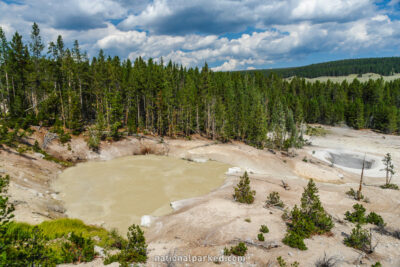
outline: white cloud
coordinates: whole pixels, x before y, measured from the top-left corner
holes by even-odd
[[[17,30],[24,35],[26,41],[29,37],[30,27],[33,21],[39,22],[45,42],[55,40],[60,33],[68,45],[78,38],[84,49],[88,50],[90,56],[95,56],[100,48],[113,55],[133,59],[138,56],[169,60],[188,66],[200,66],[206,61],[212,64],[214,70],[230,70],[263,67],[274,62],[288,62],[316,53],[365,54],[381,50],[394,51],[400,46],[400,21],[390,17],[390,8],[398,4],[398,0],[392,0],[387,9],[378,9],[373,0],[272,0],[268,1],[254,0],[198,0],[194,1],[178,0],[156,0],[152,1],[140,0],[70,0],[54,4],[50,1],[38,0],[23,0],[20,5],[0,2],[0,25],[10,38],[12,33]],[[111,20],[122,21],[116,27]]]
[[[322,20],[332,19],[337,20],[346,18],[352,20],[357,17],[360,13],[367,13],[371,12],[373,6],[371,1],[367,0],[332,0],[328,1],[312,0],[303,0],[299,1],[291,1],[293,3],[293,8],[291,14],[291,18],[299,20],[311,20],[315,19]]]
[[[228,71],[235,70],[239,63],[238,60],[234,59],[230,59],[229,61],[225,62],[220,66],[213,68],[214,71]]]

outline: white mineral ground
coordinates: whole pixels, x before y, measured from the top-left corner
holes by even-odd
[[[367,130],[358,131],[345,128],[325,127],[329,132],[327,136],[310,138],[312,145],[296,151],[297,156],[293,158],[279,153],[274,154],[266,150],[258,150],[239,142],[220,144],[194,136],[192,141],[176,139],[165,139],[163,144],[156,138],[149,137],[140,141],[134,137],[111,143],[102,143],[100,155],[89,151],[83,137],[74,138],[71,142],[71,150],[55,141],[48,147],[48,152],[56,156],[73,161],[104,160],[136,154],[144,147],[149,148],[158,154],[167,154],[171,157],[191,159],[196,161],[213,160],[238,168],[229,170],[223,185],[207,194],[188,200],[173,203],[176,210],[166,215],[152,219],[150,226],[145,228],[146,237],[149,244],[149,255],[148,266],[161,266],[153,261],[155,255],[207,255],[220,256],[224,247],[236,244],[238,239],[256,242],[259,226],[266,223],[271,231],[265,235],[265,245],[273,242],[280,246],[269,250],[249,244],[246,266],[266,266],[268,262],[276,262],[276,257],[281,256],[288,262],[299,261],[301,266],[314,266],[315,261],[324,255],[335,256],[340,262],[338,266],[368,266],[379,260],[383,266],[400,266],[400,240],[373,232],[373,243],[378,243],[374,253],[363,257],[361,252],[345,246],[343,242],[343,233],[350,233],[354,225],[343,220],[345,211],[350,210],[356,202],[344,193],[351,188],[357,189],[361,170],[359,164],[365,155],[368,162],[364,180],[363,193],[371,202],[363,204],[368,212],[374,211],[383,216],[388,228],[400,230],[400,191],[379,189],[384,182],[384,173],[380,171],[380,161],[387,152],[391,153],[396,167],[400,166],[400,137],[380,134]],[[33,223],[65,216],[63,204],[60,200],[62,194],[52,189],[51,184],[62,170],[57,164],[45,160],[36,154],[21,156],[11,150],[0,150],[1,172],[9,174],[12,178],[9,192],[12,200],[16,205],[15,220]],[[278,191],[284,203],[290,208],[299,203],[303,189],[311,177],[317,182],[322,204],[335,221],[335,226],[332,231],[333,236],[315,236],[305,240],[308,250],[302,251],[285,246],[281,241],[287,229],[281,217],[283,211],[273,208],[265,208],[264,203],[269,192]],[[253,205],[238,204],[232,200],[233,187],[244,170],[249,170],[252,188],[257,192]],[[44,129],[33,135],[40,143],[43,139]],[[292,187],[288,191],[281,187],[281,179]],[[392,183],[400,184],[400,178],[397,172],[393,178]],[[204,262],[195,266],[215,266],[212,262]],[[101,266],[101,259],[97,261],[88,266]],[[246,222],[245,218],[250,218],[252,222]],[[220,266],[230,266],[227,262]],[[306,156],[307,162],[303,161]]]

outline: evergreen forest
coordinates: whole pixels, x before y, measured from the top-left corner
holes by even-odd
[[[85,131],[94,132],[93,136],[101,136],[104,131],[116,138],[122,130],[131,133],[147,133],[162,136],[189,136],[193,134],[200,134],[208,138],[225,141],[239,140],[258,147],[270,147],[283,148],[301,146],[304,123],[319,123],[328,125],[345,124],[356,129],[368,128],[387,133],[398,133],[400,126],[400,80],[386,82],[382,79],[362,83],[355,79],[352,83],[315,82],[310,84],[301,78],[294,78],[290,82],[277,75],[259,72],[212,72],[206,63],[202,68],[187,68],[173,63],[140,58],[133,60],[107,56],[101,49],[92,59],[80,49],[78,41],[71,47],[66,47],[61,35],[48,45],[43,42],[38,25],[34,23],[29,37],[22,37],[17,31],[9,41],[0,27],[0,112],[2,132],[38,125],[62,130],[77,135]]]
[[[314,78],[324,76],[346,76],[352,74],[357,74],[374,73],[386,76],[392,75],[400,72],[400,57],[384,57],[380,58],[371,58],[349,59],[313,64],[307,66],[287,68],[242,71],[247,73],[261,72],[267,75],[273,73],[277,74],[285,78],[295,76],[307,78]]]

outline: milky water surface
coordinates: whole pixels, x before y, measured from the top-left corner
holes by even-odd
[[[225,177],[225,173],[228,169],[229,165],[213,161],[198,163],[170,157],[150,155],[142,156],[129,156],[106,161],[81,163],[64,171],[53,184],[53,188],[58,191],[67,211],[67,215],[72,218],[79,218],[90,224],[102,224],[108,228],[116,228],[121,232],[125,232],[132,223],[140,223],[141,216],[146,215],[160,216],[172,212],[169,202],[204,195],[223,184]]]

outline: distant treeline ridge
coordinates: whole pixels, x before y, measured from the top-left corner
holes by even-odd
[[[352,74],[357,74],[374,73],[386,76],[392,75],[396,73],[400,73],[400,57],[385,57],[381,58],[372,58],[350,59],[334,61],[322,63],[314,64],[306,66],[289,68],[268,69],[243,71],[241,71],[250,73],[259,72],[265,74],[269,74],[274,73],[284,78],[286,78],[294,76],[306,78],[314,78],[324,76],[346,76]]]

